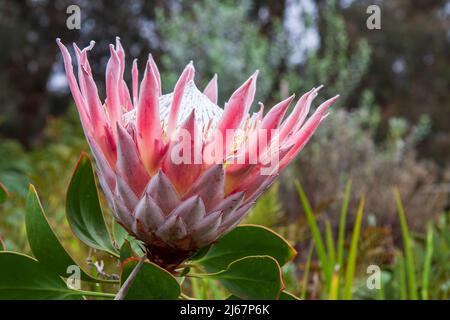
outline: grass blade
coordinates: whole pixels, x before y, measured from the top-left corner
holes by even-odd
[[[365,197],[363,195],[360,200],[353,231],[350,247],[349,256],[347,261],[347,265],[345,279],[345,284],[343,298],[347,300],[352,300],[352,292],[353,282],[355,274],[355,270],[357,254],[358,245],[360,234],[362,219],[364,208]]]
[[[346,222],[350,197],[350,193],[351,189],[352,181],[349,179],[345,187],[345,191],[344,198],[342,204],[340,216],[338,236],[337,262],[342,271],[343,258],[344,254],[345,234]]]
[[[421,295],[423,300],[428,300],[429,298],[428,290],[429,286],[430,272],[432,260],[433,252],[433,239],[434,237],[433,228],[431,224],[429,224],[427,230],[426,249],[424,263],[422,278],[422,282]]]
[[[398,188],[394,188],[394,194],[397,206],[400,222],[404,246],[406,262],[406,269],[408,285],[409,292],[411,300],[416,300],[418,299],[416,278],[414,260],[412,251],[411,240],[409,233],[408,227],[400,195]]]
[[[342,277],[343,279],[344,271],[343,263],[344,259],[345,239],[345,234],[350,196],[352,181],[353,180],[349,179],[346,184],[344,192],[344,196],[341,208],[339,223],[338,235],[337,246],[337,260],[338,272],[336,281],[337,293],[336,299],[339,299],[339,290]]]
[[[312,255],[314,247],[314,242],[311,242],[310,245],[308,252],[307,259],[305,265],[305,267],[302,282],[302,288],[300,296],[300,297],[303,301],[306,297],[307,290],[309,277],[309,273],[311,265]]]
[[[399,278],[399,282],[400,300],[407,300],[408,297],[407,292],[407,284],[405,268],[404,258],[402,254],[399,254],[398,258],[397,269]]]
[[[336,260],[335,245],[333,237],[333,234],[330,222],[327,220],[325,223],[325,231],[326,243],[328,254],[328,263],[331,269],[332,267],[331,275],[331,279],[328,294],[328,300],[335,300],[338,298],[339,278],[339,269],[336,268]]]
[[[331,269],[329,265],[325,248],[315,217],[308,200],[301,185],[298,180],[295,182],[299,197],[302,203],[308,223],[310,227],[312,236],[315,243],[316,249],[321,265],[325,280],[325,287],[328,288],[331,280]]]
[[[329,265],[333,267],[334,270],[334,268],[336,260],[335,247],[333,236],[333,234],[330,222],[328,221],[329,220],[325,221],[325,229],[326,243],[328,254]]]

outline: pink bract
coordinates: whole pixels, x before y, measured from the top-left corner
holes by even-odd
[[[58,38],[57,42],[63,55],[67,79],[80,116],[85,134],[96,162],[96,170],[102,188],[115,218],[129,233],[144,243],[150,260],[168,269],[173,269],[200,248],[211,243],[235,227],[245,216],[256,200],[274,181],[280,172],[289,164],[305,145],[327,114],[327,110],[337,98],[337,96],[326,101],[306,120],[312,102],[321,87],[311,89],[300,98],[287,118],[282,120],[294,97],[289,97],[276,105],[263,117],[263,106],[259,112],[250,114],[256,88],[257,71],[233,93],[222,110],[217,103],[217,76],[213,78],[201,93],[194,84],[195,69],[192,62],[186,66],[171,93],[163,95],[159,71],[150,54],[143,77],[140,83],[136,60],[132,64],[132,88],[131,92],[123,79],[125,68],[125,53],[118,37],[115,45],[110,45],[111,56],[106,66],[106,98],[104,104],[100,99],[87,57],[88,52],[93,48],[94,42],[81,51],[74,43],[75,54],[78,63],[77,80],[73,70],[71,56]],[[262,174],[267,159],[273,159],[276,154],[277,166]],[[184,161],[174,161],[173,155],[181,149]],[[265,135],[266,143],[263,147],[256,142],[261,135]],[[187,140],[180,137],[180,132],[189,133]],[[190,153],[186,158],[186,149]]]

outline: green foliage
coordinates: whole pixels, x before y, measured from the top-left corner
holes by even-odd
[[[418,300],[418,294],[416,280],[416,275],[414,259],[412,249],[412,240],[410,236],[405,214],[398,189],[395,189],[394,191],[401,227],[404,245],[405,254],[406,258],[406,271],[407,273],[409,298],[413,300]]]
[[[315,217],[308,200],[301,185],[299,181],[296,181],[296,186],[299,197],[302,203],[311,233],[315,243],[316,249],[321,265],[321,269],[323,273],[325,281],[325,286],[329,287],[331,283],[331,278],[333,266],[329,264],[325,247],[322,237],[315,219]]]
[[[242,299],[278,299],[283,288],[280,266],[274,258],[269,256],[249,256],[236,260],[229,264],[226,269],[214,274],[203,275],[207,278],[219,279],[222,284],[234,295]]]
[[[258,80],[258,90],[256,99],[262,101],[272,94],[273,78],[272,72],[280,65],[284,53],[283,33],[278,21],[274,18],[274,27],[273,34],[268,37],[261,36],[258,26],[250,21],[251,1],[235,1],[231,0],[218,2],[213,0],[202,0],[192,4],[182,0],[182,8],[175,8],[166,13],[158,8],[156,16],[157,31],[161,34],[162,46],[164,53],[161,60],[164,69],[163,78],[164,84],[170,88],[174,85],[182,69],[190,60],[194,61],[197,72],[197,79],[201,79],[198,83],[205,85],[216,72],[219,76],[219,100],[222,105],[229,97],[234,90],[259,68],[260,76]]]
[[[360,237],[360,232],[361,226],[364,207],[364,196],[362,196],[360,202],[360,203],[356,217],[354,228],[351,241],[348,257],[346,269],[345,280],[345,285],[343,294],[343,298],[348,300],[352,298],[352,290],[355,273],[358,244]]]
[[[26,239],[25,220],[25,210],[28,187],[30,183],[36,186],[44,200],[45,208],[48,213],[50,222],[61,227],[58,231],[62,240],[70,246],[74,243],[70,229],[64,221],[65,210],[64,205],[65,192],[73,167],[67,164],[73,163],[73,159],[77,158],[83,150],[89,150],[84,138],[75,107],[71,105],[69,114],[56,119],[50,119],[44,134],[44,141],[40,147],[31,151],[25,151],[18,143],[11,140],[0,140],[0,180],[9,190],[9,200],[2,205],[0,219],[0,234],[5,238],[6,248],[12,250],[30,253]],[[81,255],[80,248],[74,248],[77,255]]]
[[[75,235],[86,244],[93,248],[105,251],[114,256],[118,257],[117,250],[113,245],[103,216],[98,197],[98,193],[90,160],[87,154],[83,154],[79,160],[70,181],[67,193],[66,201],[67,219]]]
[[[350,94],[353,93],[368,69],[371,51],[367,41],[363,39],[359,40],[354,50],[350,50],[350,40],[347,34],[344,17],[338,12],[335,0],[324,2],[320,18],[319,27],[323,28],[325,36],[322,40],[321,49],[308,56],[304,65],[291,68],[287,74],[287,82],[291,86],[290,91],[297,92],[305,92],[321,84],[325,85],[322,95],[326,96],[333,96],[339,93],[340,97],[339,102],[345,104]],[[297,73],[297,69],[301,70],[300,74]]]
[[[279,183],[276,183],[268,189],[258,200],[255,205],[251,210],[247,217],[243,221],[244,224],[255,224],[262,225],[267,227],[271,227],[275,225],[282,218],[282,214],[283,208],[278,196],[279,190]]]
[[[0,204],[1,204],[6,201],[8,197],[8,193],[7,189],[3,186],[4,185],[0,183]]]
[[[68,276],[68,266],[76,266],[78,265],[61,244],[51,227],[46,217],[34,186],[30,185],[29,192],[27,199],[26,221],[27,237],[34,256],[41,263],[61,276]],[[104,280],[96,278],[88,274],[83,270],[81,270],[81,279],[86,281],[103,282]]]
[[[158,266],[152,263],[144,263],[138,273],[125,297],[128,300],[175,300],[179,298],[181,291],[180,286],[175,277],[165,270]],[[126,280],[138,263],[137,259],[129,259],[124,261],[122,265],[121,279],[120,281],[122,285]]]
[[[252,225],[241,225],[221,238],[219,242],[211,247],[205,256],[196,262],[202,265],[209,272],[216,272],[224,269],[232,262],[249,255],[255,256],[258,255],[268,255],[276,259],[278,263],[282,266],[293,259],[296,254],[295,249],[283,238],[269,229],[260,226]]]
[[[112,297],[105,293],[100,293],[69,289],[64,281],[55,273],[32,258],[25,255],[12,252],[0,252],[0,265],[2,269],[0,273],[0,300],[9,299],[35,300],[54,299],[60,300],[71,299],[80,299],[84,296],[107,297]]]

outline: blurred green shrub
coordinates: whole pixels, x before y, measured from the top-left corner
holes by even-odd
[[[25,200],[29,183],[33,183],[41,192],[44,207],[48,213],[52,223],[59,226],[63,237],[70,237],[71,233],[64,225],[64,202],[66,188],[72,171],[81,152],[89,149],[84,139],[75,106],[71,106],[69,113],[62,117],[49,119],[49,123],[44,134],[44,142],[40,148],[27,152],[14,140],[2,140],[0,144],[0,180],[8,189],[11,195],[7,202],[2,205],[0,219],[0,235],[3,235],[8,249],[26,252],[28,246],[25,235],[24,214]]]
[[[252,1],[238,1],[230,0],[218,2],[213,0],[205,0],[193,3],[182,0],[180,6],[174,6],[168,13],[159,8],[156,15],[156,21],[161,38],[161,44],[164,54],[161,61],[164,70],[163,77],[163,82],[171,88],[174,84],[186,63],[190,60],[194,61],[197,72],[197,83],[204,86],[214,74],[218,73],[219,89],[219,101],[222,105],[229,97],[256,69],[260,70],[256,100],[263,100],[272,95],[275,78],[274,70],[279,69],[287,50],[282,28],[277,18],[272,19],[274,27],[270,35],[262,35],[257,24],[249,18]]]
[[[391,200],[391,189],[394,185],[399,187],[411,220],[411,229],[420,231],[429,219],[432,219],[443,210],[448,202],[448,194],[440,185],[442,172],[434,163],[418,159],[415,150],[416,145],[427,131],[428,121],[424,120],[416,125],[408,124],[405,119],[392,121],[387,140],[377,141],[377,132],[380,125],[379,109],[369,103],[351,112],[340,109],[334,109],[294,163],[282,174],[281,193],[282,204],[291,220],[299,217],[299,204],[295,191],[292,187],[292,178],[299,177],[310,195],[313,208],[319,209],[333,220],[333,227],[337,227],[337,213],[339,209],[336,201],[343,197],[340,192],[348,178],[352,179],[354,189],[366,193],[366,211],[371,215],[375,225],[392,227],[399,232],[395,207]],[[352,198],[350,206],[355,209],[357,199]],[[395,239],[399,239],[397,231]]]

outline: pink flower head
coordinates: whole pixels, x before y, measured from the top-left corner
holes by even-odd
[[[131,93],[123,78],[125,67],[125,53],[118,37],[115,45],[110,45],[111,56],[106,66],[106,99],[102,104],[87,57],[95,42],[81,50],[74,44],[78,67],[76,80],[69,52],[58,38],[57,42],[63,55],[67,79],[80,116],[86,137],[96,161],[96,169],[100,183],[115,218],[130,234],[145,243],[148,257],[153,261],[169,269],[175,267],[199,248],[209,244],[233,228],[241,221],[260,195],[271,185],[278,175],[294,158],[305,145],[327,114],[327,110],[337,98],[337,96],[326,101],[306,120],[310,107],[320,88],[313,88],[299,99],[288,117],[282,120],[294,97],[290,97],[278,103],[264,116],[262,104],[260,111],[253,114],[249,112],[255,96],[257,71],[233,93],[222,110],[217,101],[217,76],[213,77],[202,93],[194,83],[195,70],[192,62],[185,67],[172,92],[164,95],[158,69],[150,54],[140,85],[136,59],[131,67],[132,83]]]

